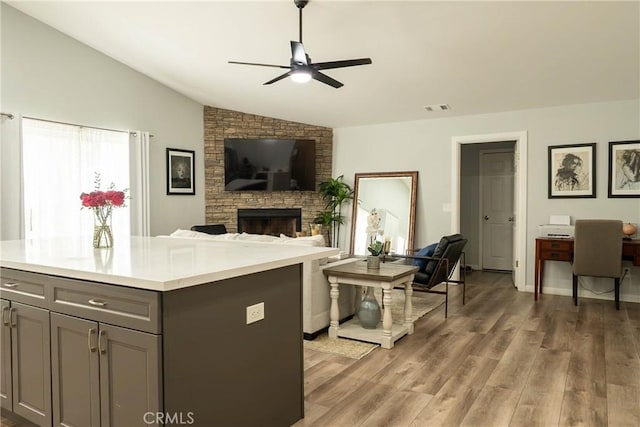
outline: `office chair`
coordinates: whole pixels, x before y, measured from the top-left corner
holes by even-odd
[[[619,310],[620,279],[622,275],[622,221],[614,220],[575,220],[575,229],[573,263],[573,292],[574,304],[578,306],[578,276],[609,277],[614,279],[615,289],[615,301],[616,309]]]

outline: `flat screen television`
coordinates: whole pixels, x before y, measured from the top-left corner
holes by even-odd
[[[225,191],[315,191],[315,140],[279,139],[243,139],[225,138],[224,143],[225,177]]]

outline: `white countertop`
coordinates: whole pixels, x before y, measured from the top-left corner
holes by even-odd
[[[317,247],[241,241],[216,241],[192,239],[132,236],[128,241],[118,240],[110,249],[94,249],[90,238],[64,238],[0,241],[0,266],[8,268],[158,291],[167,291],[249,274],[331,256],[340,252],[337,248]]]

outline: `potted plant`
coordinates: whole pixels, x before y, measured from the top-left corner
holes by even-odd
[[[380,256],[382,253],[384,246],[383,242],[376,240],[371,243],[367,248],[371,255],[367,256],[367,268],[376,269],[380,268]]]
[[[343,175],[320,183],[319,192],[325,203],[325,209],[319,212],[314,219],[314,223],[324,225],[327,230],[329,246],[336,247],[339,241],[339,235],[340,227],[344,222],[344,217],[341,213],[343,204],[353,199],[354,192],[350,185],[343,181]]]

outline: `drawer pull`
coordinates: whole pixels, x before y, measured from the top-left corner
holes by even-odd
[[[88,300],[89,304],[100,307],[103,307],[107,305],[107,303],[101,300],[93,299]]]
[[[10,324],[9,320],[9,316],[8,316],[4,314],[9,313],[10,307],[8,306],[6,306],[2,308],[2,322],[4,326],[9,326]]]
[[[556,248],[560,247],[560,244],[558,243],[552,243],[551,246],[552,248]]]
[[[549,255],[553,258],[557,258],[559,257],[559,253],[554,252]]]
[[[92,336],[96,333],[96,329],[94,328],[90,328],[88,332],[88,337],[87,335],[88,343],[88,348],[90,352],[95,352],[97,348],[96,347],[92,345]]]
[[[17,284],[19,283],[5,283],[1,286],[8,288],[13,288],[19,285]]]
[[[98,344],[99,350],[101,354],[105,354],[107,351],[106,347],[103,347],[103,344],[102,337],[106,335],[106,331],[104,330],[100,330],[98,334]]]

